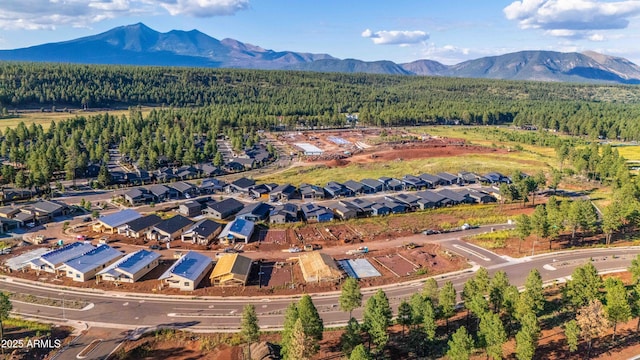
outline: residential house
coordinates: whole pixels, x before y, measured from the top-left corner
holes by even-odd
[[[153,201],[154,195],[144,188],[133,188],[123,193],[122,196],[127,203],[132,206],[136,206],[144,204]]]
[[[182,181],[178,182],[177,182],[169,184],[168,187],[172,188],[175,190],[179,197],[190,198],[194,198],[197,194],[197,187],[194,185],[190,183]]]
[[[362,183],[352,180],[348,180],[342,184],[351,194],[358,195],[364,193],[364,186]]]
[[[360,181],[362,183],[363,187],[363,192],[367,194],[375,193],[383,191],[383,185],[379,180],[371,179],[364,179]]]
[[[391,213],[391,208],[384,203],[385,202],[381,203],[376,202],[371,206],[372,214],[372,215],[377,216],[382,216],[387,215]]]
[[[486,180],[485,181],[491,184],[499,184],[503,183],[510,184],[511,182],[510,178],[498,172],[491,172],[486,174],[482,177]]]
[[[483,204],[489,203],[496,202],[496,198],[485,192],[475,189],[467,189],[467,193],[470,198],[475,202]]]
[[[252,259],[238,254],[224,254],[217,262],[210,276],[211,286],[244,286],[247,284],[251,270],[252,264]]]
[[[223,190],[226,185],[226,183],[217,179],[210,178],[208,179],[203,179],[200,185],[198,190],[200,193],[207,194],[211,194],[215,193],[220,192]]]
[[[244,208],[244,204],[232,198],[228,198],[218,202],[208,202],[202,211],[205,216],[212,217],[219,220],[225,219],[237,213]]]
[[[285,203],[287,204],[278,205],[274,207],[271,211],[269,215],[269,222],[272,224],[280,224],[288,222],[294,222],[299,221],[298,216],[298,212],[299,210],[297,205],[290,203]]]
[[[220,175],[224,173],[220,168],[208,163],[204,163],[202,164],[198,164],[196,167],[200,175],[206,177],[210,177]]]
[[[419,196],[409,193],[399,193],[401,194],[396,194],[392,196],[386,196],[385,199],[386,199],[404,204],[407,208],[407,210],[414,211],[420,208],[418,202],[421,198]]]
[[[178,212],[179,213],[187,217],[193,217],[201,215],[203,206],[200,202],[194,201],[188,201],[179,205]]]
[[[128,237],[135,238],[141,238],[156,225],[163,221],[159,216],[154,214],[149,215],[137,218],[122,225],[117,228],[117,232]]]
[[[355,198],[347,203],[346,201],[340,201],[344,205],[354,207],[357,211],[357,216],[367,216],[371,215],[372,211],[371,206],[375,203],[365,198]]]
[[[29,264],[32,269],[39,271],[54,273],[62,267],[65,262],[83,255],[94,249],[94,246],[88,243],[78,242],[74,242],[57,249],[48,252],[30,261]]]
[[[150,251],[143,249],[128,254],[107,267],[99,271],[96,275],[103,279],[101,280],[125,283],[133,283],[137,281],[152,270],[158,266],[159,262],[160,254],[155,252]]]
[[[77,282],[83,282],[94,278],[98,272],[104,269],[122,257],[123,253],[105,244],[102,244],[80,256],[67,261],[61,266],[61,270],[65,272],[66,276]]]
[[[244,164],[240,163],[241,162],[235,161],[238,159],[234,159],[224,164],[224,166],[223,166],[225,170],[232,173],[239,172],[246,170]]]
[[[175,175],[178,179],[183,180],[192,179],[198,176],[200,172],[199,171],[198,169],[192,166],[186,165],[187,166],[182,166],[180,167],[175,171]]]
[[[254,186],[249,190],[249,194],[253,199],[268,200],[269,200],[269,194],[271,190],[270,189],[266,184],[260,184],[255,186]]]
[[[42,223],[52,221],[56,217],[68,215],[69,211],[69,207],[65,204],[56,201],[46,200],[43,200],[27,205],[21,208],[22,212],[28,213],[34,216],[35,221]]]
[[[310,222],[327,222],[333,220],[333,212],[324,207],[321,207],[313,203],[302,204],[301,208],[305,221]]]
[[[280,201],[288,201],[293,198],[296,192],[296,187],[290,184],[282,184],[274,188],[270,193],[269,197],[271,202]]]
[[[261,202],[256,202],[248,205],[236,214],[236,219],[243,219],[248,220],[254,222],[265,221],[267,218],[271,210],[271,206],[265,203]]]
[[[441,179],[441,184],[444,185],[453,185],[458,183],[458,177],[455,175],[449,173],[443,172],[437,174],[435,175]]]
[[[420,198],[417,203],[418,203],[420,209],[423,210],[431,208],[437,208],[443,206],[443,200],[445,200],[445,196],[433,191],[428,190],[416,193],[416,195]]]
[[[210,244],[220,233],[222,229],[222,225],[221,224],[208,219],[204,219],[199,221],[194,224],[187,230],[182,234],[181,239],[184,242],[190,242],[194,244],[203,245],[205,246]]]
[[[473,173],[465,171],[460,171],[458,174],[458,184],[464,185],[465,184],[474,184],[478,182],[479,180],[479,175],[477,175]]]
[[[384,204],[390,208],[391,213],[395,214],[400,213],[404,213],[408,210],[406,205],[393,200],[388,199],[384,199]]]
[[[138,218],[142,217],[142,215],[136,211],[131,209],[125,209],[127,210],[122,210],[115,213],[103,216],[97,219],[96,223],[92,227],[92,231],[97,232],[116,233],[118,227]]]
[[[172,199],[176,199],[178,196],[178,192],[174,189],[168,187],[164,185],[159,184],[157,185],[153,185],[149,187],[149,191],[153,194],[157,202],[161,202],[166,201]]]
[[[447,189],[441,189],[437,193],[446,198],[441,202],[446,205],[455,205],[463,203],[469,203],[474,202],[465,195],[458,192]]]
[[[205,255],[192,251],[190,251],[179,259],[166,271],[158,278],[170,287],[179,289],[185,291],[191,291],[195,290],[201,281],[212,267],[212,259]]]
[[[437,176],[425,173],[420,175],[419,174],[419,178],[423,180],[425,182],[426,188],[431,189],[435,188],[438,186],[443,184],[442,179]]]
[[[343,196],[350,196],[350,190],[346,189],[343,185],[337,182],[332,181],[327,184],[324,188],[325,193],[327,198],[337,198]]]
[[[391,180],[387,182],[386,189],[390,191],[401,191],[405,190],[405,184],[403,181],[393,178]]]
[[[242,177],[230,183],[228,188],[233,192],[239,192],[245,194],[249,194],[250,189],[256,185],[256,183],[254,180],[243,177]]]
[[[343,273],[338,267],[334,259],[330,255],[315,251],[303,254],[299,256],[299,264],[305,281],[309,283],[314,282],[338,281],[343,277]]]
[[[190,219],[180,215],[177,215],[173,217],[162,221],[154,226],[151,230],[147,232],[147,238],[150,240],[157,240],[163,242],[169,242],[174,240],[178,238],[183,234],[185,230],[189,228],[193,223]]]
[[[356,209],[350,206],[343,205],[342,203],[338,202],[339,203],[335,203],[327,205],[327,207],[333,211],[336,216],[343,220],[346,220],[354,218],[358,215]]]
[[[239,218],[227,224],[218,237],[222,243],[234,243],[237,241],[243,241],[246,245],[250,240],[255,228],[254,222]]]
[[[410,190],[420,190],[425,188],[426,187],[426,183],[420,178],[412,175],[406,175],[401,179],[404,184],[405,189]]]
[[[302,200],[312,200],[323,199],[325,198],[324,189],[320,187],[315,185],[305,184],[301,184],[299,188]]]

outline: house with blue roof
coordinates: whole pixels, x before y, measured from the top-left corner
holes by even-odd
[[[117,261],[105,268],[99,271],[96,275],[100,277],[103,280],[108,281],[132,283],[137,281],[149,272],[158,266],[159,262],[160,254],[152,251],[142,249],[126,255]]]
[[[192,251],[190,251],[179,259],[158,278],[161,280],[171,288],[177,288],[184,291],[192,291],[196,289],[199,284],[213,266],[212,259],[205,255]]]
[[[142,215],[136,211],[131,209],[126,209],[115,213],[103,216],[97,219],[96,223],[92,226],[92,230],[96,232],[116,233],[118,227],[138,218],[142,217]]]
[[[123,256],[123,253],[105,244],[103,244],[78,257],[72,259],[65,262],[61,268],[65,272],[66,276],[77,282],[83,282],[93,278],[101,270],[112,264]]]
[[[252,235],[255,229],[255,223],[251,221],[240,218],[238,218],[233,221],[227,224],[218,237],[221,243],[227,243],[231,244],[237,241],[244,241],[245,244],[249,242]]]
[[[48,252],[30,261],[29,264],[32,269],[39,271],[44,271],[54,273],[62,267],[65,262],[83,255],[89,252],[95,248],[93,245],[87,243],[75,242]]]

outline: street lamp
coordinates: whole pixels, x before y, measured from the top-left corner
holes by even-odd
[[[262,282],[261,277],[262,279],[262,275],[265,273],[262,271],[261,271],[258,273],[259,277],[259,288],[261,288]]]

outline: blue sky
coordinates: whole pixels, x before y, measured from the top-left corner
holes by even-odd
[[[447,64],[454,64],[469,59],[523,50],[583,51],[588,50],[624,57],[640,65],[640,0],[521,0],[517,1],[445,0],[326,0],[322,1],[304,0],[0,0],[0,49],[10,49],[89,36],[117,26],[141,22],[158,31],[197,29],[217,39],[231,38],[268,49],[320,53],[326,53],[339,58],[355,58],[369,61],[388,60],[400,63],[421,59],[432,59]]]

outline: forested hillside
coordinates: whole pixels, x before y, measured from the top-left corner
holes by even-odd
[[[0,68],[0,108],[6,117],[14,109],[63,107],[118,108],[141,105],[184,107],[211,107],[204,111],[209,121],[223,121],[233,127],[250,126],[260,128],[283,125],[291,128],[298,124],[335,126],[344,123],[344,113],[359,113],[360,124],[388,126],[422,123],[441,123],[458,120],[470,124],[529,124],[593,138],[600,136],[609,138],[640,139],[640,127],[635,124],[640,117],[640,88],[632,86],[607,86],[514,81],[333,73],[329,74],[281,71],[235,70],[214,69],[9,63],[1,63]]]

